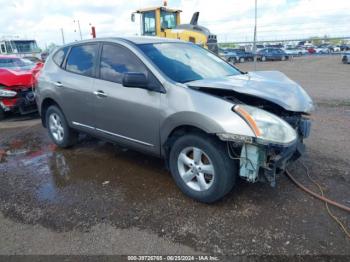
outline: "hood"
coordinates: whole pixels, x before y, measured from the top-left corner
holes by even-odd
[[[290,79],[282,73],[277,71],[260,71],[256,72],[248,72],[247,74],[243,74],[221,78],[199,80],[186,83],[188,87],[201,88],[211,88],[229,90],[239,93],[261,98],[276,104],[289,111],[300,112],[310,112],[313,108],[313,102],[309,96],[302,87]]]
[[[0,68],[0,85],[3,85],[9,87],[21,86],[25,87],[32,86],[35,84],[37,77],[43,65],[38,63],[35,67],[29,70],[12,70],[10,69]]]

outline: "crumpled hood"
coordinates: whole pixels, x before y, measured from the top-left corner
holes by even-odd
[[[3,85],[9,87],[22,87],[20,86],[26,87],[33,86],[35,83],[37,78],[40,71],[43,66],[42,64],[38,64],[33,68],[29,70],[13,70],[2,68],[0,68],[0,85]]]
[[[261,98],[276,104],[289,111],[300,112],[309,112],[313,110],[313,102],[309,96],[302,87],[290,79],[282,73],[277,71],[258,71],[233,76],[229,76],[225,78],[210,79],[206,79],[188,82],[186,86],[200,88],[215,88],[219,89],[232,90],[236,92]]]

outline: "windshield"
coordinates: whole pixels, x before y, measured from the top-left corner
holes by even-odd
[[[36,43],[36,41],[32,40],[13,40],[12,42],[13,46],[17,49],[18,53],[23,53],[38,52],[38,47]]]
[[[26,59],[16,58],[1,58],[0,61],[0,68],[12,69],[14,70],[19,69],[24,70],[28,70],[32,69],[35,65],[36,64]]]
[[[163,73],[171,79],[177,82],[182,83],[209,78],[221,78],[227,76],[240,74],[240,72],[232,66],[208,51],[194,44],[182,43],[159,43],[155,44],[143,44],[139,45],[140,49],[148,56]]]

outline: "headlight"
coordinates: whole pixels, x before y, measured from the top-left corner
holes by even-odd
[[[17,92],[9,90],[1,89],[0,90],[0,97],[5,97],[9,98],[13,97],[17,95]]]
[[[254,132],[257,138],[262,142],[271,142],[281,144],[287,144],[293,142],[297,137],[296,131],[285,121],[277,116],[266,111],[255,107],[244,105],[238,105],[234,107],[234,111],[238,113],[249,125]]]

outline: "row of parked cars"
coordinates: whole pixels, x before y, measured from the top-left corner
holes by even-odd
[[[253,52],[249,52],[239,49],[220,49],[218,54],[228,62],[231,63],[242,63],[246,61],[252,61],[254,60],[254,56]],[[259,61],[278,60],[285,61],[283,60],[287,60],[294,55],[289,54],[283,50],[278,48],[264,48],[257,51],[257,60]]]
[[[266,46],[262,45],[257,45],[257,60],[260,61],[275,60],[279,60],[283,61],[291,58],[297,56],[317,54],[325,54],[345,52],[350,50],[350,45],[335,45],[323,44],[318,46],[288,46],[286,47],[282,45],[270,45]],[[231,63],[241,63],[254,60],[254,56],[253,52],[244,51],[246,49],[221,48],[219,51],[219,55],[227,61]]]

